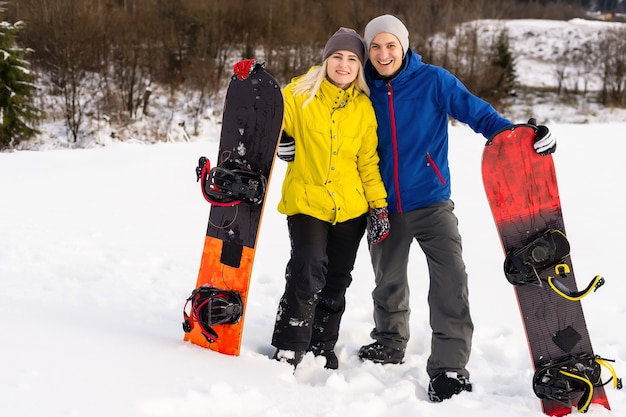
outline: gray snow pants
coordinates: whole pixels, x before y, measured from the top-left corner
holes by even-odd
[[[430,311],[430,325],[432,330],[431,353],[427,363],[427,372],[431,378],[442,372],[451,371],[470,377],[465,367],[469,359],[473,330],[469,308],[467,275],[462,257],[462,245],[458,227],[458,220],[454,214],[454,203],[450,200],[401,214],[389,213],[391,227],[389,236],[381,243],[370,248],[370,252],[375,275],[375,287],[373,294],[375,327],[371,334],[372,338],[384,345],[399,348],[405,348],[410,337],[409,324],[410,307],[407,268],[410,247],[414,238],[418,242],[426,257],[430,276],[428,299]]]

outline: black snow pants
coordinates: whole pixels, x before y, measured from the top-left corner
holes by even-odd
[[[351,273],[354,267],[357,251],[367,225],[367,217],[365,214],[357,218],[333,225],[306,215],[296,215],[287,217],[291,243],[291,257],[286,268],[286,283],[284,293],[280,299],[272,341],[272,345],[280,349],[299,351],[308,351],[312,345],[326,350],[333,349],[337,341],[341,318],[345,309],[345,293],[352,280]]]

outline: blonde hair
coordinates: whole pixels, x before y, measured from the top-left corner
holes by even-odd
[[[293,95],[296,96],[308,94],[308,98],[303,103],[302,108],[306,107],[313,99],[319,90],[323,81],[327,76],[327,63],[328,59],[323,61],[321,66],[312,68],[311,70],[296,80],[292,88]],[[357,76],[353,83],[356,89],[369,97],[370,91],[364,76],[363,64],[361,63]]]

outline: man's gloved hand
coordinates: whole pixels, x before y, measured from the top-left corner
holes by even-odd
[[[367,238],[369,245],[375,245],[381,242],[389,235],[390,227],[390,223],[388,217],[388,212],[387,208],[374,208],[369,211],[368,227]]]
[[[290,162],[294,161],[295,157],[295,142],[294,138],[290,137],[283,131],[279,145],[277,155],[280,159],[285,161]]]
[[[539,155],[544,156],[554,153],[556,149],[556,138],[552,135],[547,126],[543,125],[537,126],[536,121],[533,117],[528,122],[529,125],[532,125],[537,127],[537,132],[535,137],[533,146],[535,150]]]

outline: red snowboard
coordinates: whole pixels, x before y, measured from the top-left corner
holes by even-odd
[[[484,186],[494,219],[509,266],[516,264],[510,261],[511,255],[535,241],[550,230],[558,231],[560,235],[566,236],[563,220],[556,176],[552,156],[539,156],[532,147],[537,128],[532,125],[516,125],[497,134],[490,140],[484,150],[482,162],[482,173]],[[548,278],[558,277],[559,281],[572,291],[577,292],[574,271],[568,249],[566,256],[558,258],[558,263],[537,271],[530,267],[535,282],[514,285],[533,365],[536,372],[549,363],[585,354],[594,355],[581,304],[578,300],[567,299],[549,287]],[[544,414],[562,416],[571,412],[573,407],[580,407],[585,399],[582,392],[573,392],[563,401],[540,397]],[[598,386],[592,389],[591,403],[600,404],[610,409],[604,387]],[[518,262],[522,271],[525,266]]]

